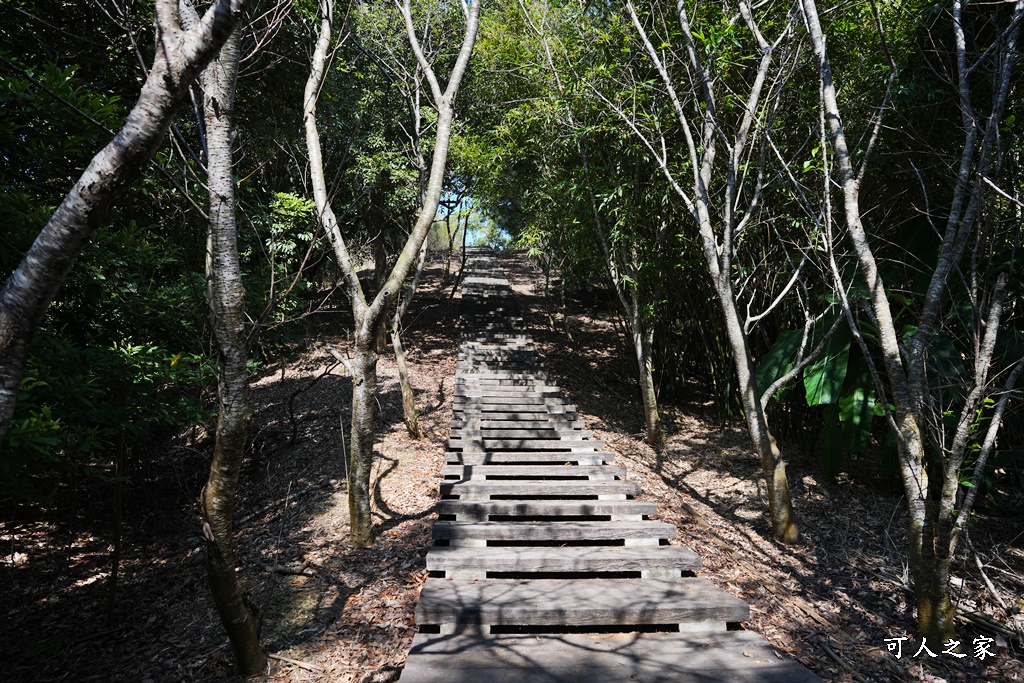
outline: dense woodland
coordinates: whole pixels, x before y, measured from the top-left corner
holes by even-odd
[[[162,505],[152,488],[181,448],[199,459],[209,476],[187,486],[197,522],[184,532],[203,539],[205,571],[240,674],[261,672],[268,664],[260,613],[236,579],[234,503],[268,436],[250,402],[250,382],[319,349],[352,379],[333,458],[348,499],[349,543],[370,552],[390,542],[375,535],[371,481],[382,418],[377,363],[395,361],[401,390],[401,419],[411,439],[432,438],[420,421],[428,396],[410,383],[405,330],[426,270],[435,270],[438,302],[457,289],[460,246],[471,242],[524,251],[540,272],[551,328],[573,343],[569,312],[581,302],[606,313],[615,333],[607,373],[621,383],[642,438],[655,454],[684,426],[663,416],[699,403],[704,421],[744,431],[761,467],[755,477],[768,536],[784,554],[820,521],[802,514],[799,481],[808,473],[832,483],[871,472],[871,485],[901,499],[900,563],[913,633],[944,644],[966,633],[949,586],[956,567],[977,566],[991,600],[990,618],[1011,655],[1021,645],[1020,582],[1024,500],[1024,422],[1018,385],[1024,364],[1021,257],[1024,174],[1023,0],[993,3],[913,0],[713,2],[370,2],[223,0],[195,5],[185,0],[8,0],[0,8],[0,500],[4,513],[3,573],[29,572],[15,539],[27,523],[88,529],[109,553],[97,623],[133,609],[117,600],[121,539]],[[984,572],[995,551],[971,542],[971,529],[994,525],[1013,538],[1007,585]],[[325,319],[347,346],[326,342]],[[836,505],[829,518],[854,514]]]

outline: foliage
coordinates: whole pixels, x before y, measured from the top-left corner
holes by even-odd
[[[627,106],[640,130],[663,142],[674,174],[692,174],[685,139],[629,19],[619,4],[528,1],[487,8],[473,65],[461,93],[448,184],[466,203],[432,229],[431,247],[459,246],[459,221],[471,220],[471,241],[526,249],[567,287],[608,287],[609,276],[597,232],[596,215],[622,268],[621,281],[655,331],[654,368],[664,398],[707,394],[722,420],[737,413],[735,372],[718,306],[681,201],[667,190],[655,160],[608,106]],[[209,416],[202,392],[212,379],[205,293],[205,222],[191,204],[204,205],[202,131],[194,112],[182,111],[153,171],[120,204],[77,264],[37,335],[9,441],[0,452],[3,495],[44,496],[69,470],[105,472],[114,443],[138,443]],[[878,149],[870,160],[861,194],[877,201],[864,212],[871,237],[886,240],[879,260],[898,331],[912,335],[937,256],[935,229],[946,220],[961,119],[945,74],[954,67],[949,19],[941,6],[917,0],[878,3],[890,64],[869,3],[842,6],[824,17],[844,116],[858,163],[892,73],[898,74]],[[10,273],[78,171],[118,125],[137,92],[138,58],[124,28],[133,31],[145,62],[152,56],[149,8],[119,27],[81,3],[19,0],[19,21],[0,22],[0,273]],[[303,1],[274,29],[272,47],[251,55],[239,86],[238,176],[242,254],[250,319],[262,326],[257,351],[268,361],[305,334],[291,321],[313,307],[313,292],[337,281],[304,186],[300,99],[316,5]],[[389,3],[356,3],[349,18],[348,37],[336,50],[318,107],[326,165],[334,172],[333,199],[343,231],[361,261],[382,242],[385,260],[394,256],[419,208],[423,167],[434,114],[424,99],[416,115],[416,78],[403,27]],[[761,214],[736,237],[732,262],[744,308],[764,310],[792,271],[792,246],[802,242],[815,268],[826,254],[825,234],[813,231],[820,214],[825,157],[818,130],[817,76],[798,48],[768,132],[773,150]],[[867,311],[867,286],[857,278],[841,234],[834,250],[868,357],[844,324],[796,384],[772,398],[784,436],[820,453],[826,473],[840,472],[848,451],[885,461],[884,407],[890,404],[868,371],[879,333]],[[927,367],[930,391],[940,416],[934,428],[948,432],[969,387],[980,306],[1000,273],[1016,271],[1021,214],[1013,199],[994,195],[986,214],[990,232],[968,250],[977,259],[976,282],[954,271]],[[726,129],[743,114],[742,93],[758,55],[749,35],[725,4],[688,2],[697,53],[725,86],[717,115]],[[750,340],[760,390],[794,367],[803,314],[786,301],[759,322]],[[430,14],[426,2],[413,4],[426,49],[444,73],[454,56],[451,34],[462,23],[457,3]],[[1002,127],[1000,185],[1011,195],[1023,185],[1020,111],[1024,91],[1016,86]],[[1022,355],[1020,278],[1013,275],[995,365],[1005,369]],[[640,2],[638,6],[665,54],[684,54],[674,2]],[[758,4],[765,34],[774,34],[789,18],[789,5]],[[808,279],[807,302],[839,304],[828,275]],[[973,50],[979,44],[997,11],[967,13]],[[972,423],[968,448],[974,453],[993,409],[988,403]],[[985,102],[992,86],[979,76],[993,65],[978,53],[975,99]],[[689,77],[685,59],[667,60],[680,83]],[[1010,410],[1008,431],[1020,434],[1020,416]],[[811,334],[811,347],[828,326],[822,320]],[[686,113],[698,116],[702,105],[686,100]],[[974,474],[970,457],[961,476]]]
[[[191,290],[193,275],[180,272],[180,259],[167,241],[152,234],[152,229],[130,224],[124,231],[102,230],[70,276],[62,297],[52,305],[46,323],[34,340],[7,448],[0,457],[3,480],[0,484],[0,495],[37,497],[51,495],[57,483],[71,471],[107,475],[117,443],[140,444],[158,435],[168,427],[190,425],[210,417],[200,398],[201,388],[213,379],[210,367],[194,340],[200,332],[203,309]],[[134,265],[145,262],[150,271],[141,273]]]

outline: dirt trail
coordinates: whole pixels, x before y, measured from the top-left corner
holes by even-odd
[[[340,422],[348,424],[352,382],[323,345],[346,354],[350,316],[342,309],[322,311],[311,320],[307,348],[295,360],[259,371],[252,381],[252,447],[243,472],[236,518],[239,573],[248,596],[263,612],[262,642],[276,658],[264,681],[393,679],[413,637],[413,608],[425,575],[424,564],[450,418],[456,348],[453,326],[459,301],[449,302],[450,284],[441,285],[442,265],[434,263],[425,274],[423,288],[406,320],[409,364],[427,438],[411,441],[402,422],[400,389],[392,355],[380,358],[379,456],[374,472],[379,543],[369,551],[350,547]],[[196,429],[171,441],[141,469],[136,486],[126,494],[126,538],[116,622],[107,625],[103,615],[110,543],[103,500],[63,500],[76,514],[20,510],[4,515],[0,528],[0,613],[0,681],[201,681],[234,679],[224,632],[211,605],[199,543],[195,503],[208,466],[212,439]]]
[[[704,557],[707,576],[754,607],[749,627],[829,680],[1024,680],[1024,666],[1008,646],[996,644],[996,657],[949,666],[949,656],[927,662],[906,656],[898,662],[884,652],[884,639],[912,633],[903,566],[903,514],[899,496],[869,485],[870,477],[843,476],[837,483],[822,480],[813,457],[794,457],[791,466],[796,508],[802,520],[806,544],[784,550],[772,542],[757,482],[759,465],[742,430],[717,428],[697,397],[684,407],[665,405],[663,418],[669,433],[664,452],[656,454],[642,442],[642,418],[612,310],[570,298],[564,311],[543,295],[545,278],[522,257],[501,257],[546,365],[598,438],[607,441],[668,522],[678,525],[686,545]],[[323,342],[345,353],[350,318],[343,309],[324,311],[310,323],[308,349],[292,361],[266,369],[254,378],[253,448],[240,485],[238,558],[243,585],[264,614],[263,643],[276,657],[264,681],[389,681],[396,677],[414,633],[412,610],[425,577],[424,563],[451,414],[458,308],[441,285],[441,265],[434,263],[407,321],[410,364],[427,438],[415,443],[404,433],[396,368],[389,354],[381,357],[380,457],[375,471],[380,542],[370,551],[349,546],[339,421],[347,423],[351,386],[341,366],[323,374],[334,362]],[[125,500],[126,537],[123,579],[115,622],[106,623],[103,610],[109,546],[107,507],[83,491],[60,501],[73,514],[20,509],[4,511],[0,540],[0,681],[232,681],[230,657],[206,587],[194,506],[209,463],[210,438],[195,429],[148,456]],[[971,535],[1013,601],[1022,596],[1020,519],[981,516]],[[954,566],[960,609],[994,614],[993,603],[970,559]],[[294,395],[294,426],[287,408]]]
[[[815,454],[802,454],[789,445],[792,492],[804,535],[802,545],[785,547],[772,542],[765,496],[759,485],[760,464],[741,425],[718,428],[709,405],[702,406],[698,386],[688,406],[662,405],[662,420],[668,432],[664,450],[657,454],[645,443],[638,388],[631,380],[632,366],[619,339],[614,310],[589,296],[586,303],[568,296],[564,310],[553,286],[545,298],[545,276],[519,255],[506,254],[501,263],[520,298],[526,321],[553,378],[579,410],[589,429],[621,455],[620,462],[659,507],[659,517],[680,527],[680,541],[705,558],[703,575],[752,605],[753,618],[746,625],[829,681],[933,680],[964,681],[1024,680],[1020,644],[998,639],[995,658],[912,657],[917,644],[898,661],[887,652],[885,639],[913,635],[912,600],[905,573],[904,510],[900,495],[877,485],[876,471],[844,473],[833,483],[823,477]],[[989,512],[971,532],[988,559],[1004,569],[1006,595],[1024,595],[1024,578],[1019,570],[1024,527],[1020,521]],[[972,558],[959,557],[954,567],[958,611],[997,614],[999,610],[983,585]],[[969,644],[976,636],[996,636],[962,624],[959,634]]]

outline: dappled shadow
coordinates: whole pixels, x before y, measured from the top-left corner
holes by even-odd
[[[437,637],[428,642],[417,639],[410,655],[417,655],[416,667],[409,666],[401,679],[410,683],[430,683],[479,681],[482,669],[514,671],[517,679],[540,683],[619,683],[632,680],[666,683],[738,680],[760,683],[798,683],[821,680],[791,662],[781,663],[759,638],[744,632],[702,634],[698,639],[674,633],[586,634],[567,634],[526,637],[495,635],[486,638],[461,636]]]
[[[639,407],[639,389],[635,381],[635,363],[618,326],[618,319],[610,293],[602,292],[600,296],[583,292],[566,294],[564,309],[558,291],[559,281],[553,280],[545,297],[543,275],[537,272],[521,252],[501,252],[496,256],[511,283],[524,318],[552,380],[564,389],[583,413],[597,417],[600,423],[597,427],[628,434],[638,434],[644,430],[643,415]]]
[[[286,650],[297,659],[321,658],[321,667],[341,675],[401,662],[413,634],[413,608],[430,542],[431,514],[448,422],[451,386],[437,380],[454,373],[455,353],[454,330],[441,324],[448,301],[438,295],[436,266],[425,275],[426,292],[415,301],[406,328],[406,343],[427,439],[416,443],[405,437],[400,394],[390,348],[382,354],[377,425],[381,467],[375,467],[374,502],[388,518],[375,528],[381,538],[373,549],[354,549],[349,541],[341,426],[349,422],[351,380],[340,366],[324,373],[334,362],[326,352],[305,352],[293,361],[257,372],[252,381],[251,447],[243,467],[236,510],[236,563],[245,595],[262,610],[263,641],[269,652]],[[223,629],[209,599],[196,502],[209,466],[212,437],[199,427],[138,456],[123,502],[125,525],[121,580],[114,620],[108,625],[104,612],[110,545],[108,487],[67,484],[53,507],[4,509],[0,553],[0,680],[210,680],[232,678],[233,666]],[[308,318],[303,336],[309,344],[326,342],[345,353],[345,310],[334,308]],[[287,406],[292,395],[294,423]]]
[[[879,484],[877,471],[864,471],[862,462],[833,481],[823,476],[816,451],[802,452],[792,444],[782,443],[789,465],[790,486],[802,532],[802,544],[786,547],[772,540],[760,464],[741,425],[721,426],[699,397],[685,405],[661,404],[666,446],[657,452],[644,444],[639,395],[629,377],[636,374],[625,355],[613,312],[604,300],[591,301],[590,307],[567,300],[570,339],[556,309],[559,301],[541,296],[537,273],[524,260],[506,255],[502,264],[512,279],[534,337],[545,356],[546,368],[600,439],[604,439],[646,491],[642,498],[659,503],[659,517],[680,527],[680,542],[704,556],[706,576],[754,605],[750,626],[790,646],[803,662],[819,671],[835,665],[836,655],[868,679],[907,680],[916,676],[907,668],[920,662],[898,662],[885,652],[885,639],[914,633],[913,600],[906,568],[905,513],[899,492]],[[961,555],[952,568],[961,610],[989,602],[973,564]],[[952,680],[973,680],[984,676],[984,665],[972,659],[956,660],[926,662],[937,674]],[[1007,526],[1006,519],[977,532],[990,539],[999,533],[1003,544],[1019,543],[1020,519]],[[572,325],[578,320],[585,335]],[[961,579],[974,575],[976,583]]]

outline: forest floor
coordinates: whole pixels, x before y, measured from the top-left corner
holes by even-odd
[[[786,548],[771,541],[758,479],[759,465],[741,428],[719,426],[698,389],[683,405],[663,405],[667,445],[657,454],[642,441],[642,419],[612,309],[593,297],[567,298],[565,309],[544,296],[544,279],[523,257],[502,254],[501,262],[519,295],[530,330],[550,371],[597,437],[606,440],[664,518],[681,528],[676,542],[704,556],[704,576],[751,603],[753,617],[747,625],[830,681],[1024,680],[1019,641],[993,636],[993,657],[956,659],[931,646],[938,656],[930,659],[907,641],[900,661],[887,652],[886,639],[912,635],[900,496],[857,462],[834,482],[824,479],[813,455],[793,451],[789,465],[795,505],[803,525],[804,543]],[[363,551],[350,546],[340,426],[347,425],[352,383],[325,347],[346,354],[351,317],[342,309],[322,312],[312,319],[307,348],[294,359],[256,373],[253,384],[252,454],[244,469],[236,518],[238,573],[251,601],[263,609],[262,641],[274,659],[261,681],[383,682],[396,679],[415,630],[412,613],[421,586],[450,416],[456,352],[458,307],[436,263],[430,265],[407,322],[407,348],[426,438],[415,442],[404,431],[396,369],[390,352],[381,356],[378,460],[374,473],[378,544]],[[0,681],[236,681],[225,636],[208,597],[195,503],[208,466],[211,438],[197,429],[176,438],[139,471],[124,500],[125,532],[118,600],[112,614],[107,607],[110,543],[108,501],[100,488],[73,488],[55,510],[4,509],[0,537]],[[1024,597],[1024,520],[1018,500],[1013,507],[985,506],[970,534],[993,588],[1012,604]],[[958,557],[953,570],[958,610],[1003,618],[972,557]],[[965,643],[983,633],[973,626],[962,627]]]

